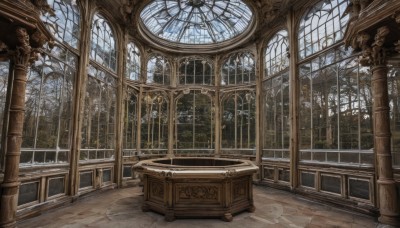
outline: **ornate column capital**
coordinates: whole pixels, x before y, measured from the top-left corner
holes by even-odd
[[[36,60],[38,59],[39,55],[45,51],[42,47],[48,40],[46,36],[37,30],[33,34],[29,35],[28,31],[22,27],[17,27],[15,30],[16,45],[14,49],[7,48],[7,52],[9,56],[14,62],[15,66],[22,66],[27,67]],[[33,48],[31,42],[40,47],[38,48]],[[52,47],[52,43],[49,43],[49,46]]]
[[[384,46],[386,37],[391,32],[387,26],[383,26],[378,29],[373,41],[370,45],[370,35],[364,32],[359,34],[356,39],[357,44],[361,48],[362,52],[361,56],[359,57],[359,61],[362,65],[367,66],[372,66],[370,67],[377,66],[386,65],[388,50]]]

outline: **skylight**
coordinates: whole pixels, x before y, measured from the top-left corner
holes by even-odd
[[[147,5],[142,11],[140,16],[147,29],[156,36],[162,39],[178,43],[189,44],[211,44],[225,41],[239,35],[246,30],[252,20],[252,12],[249,7],[242,0],[154,0]]]

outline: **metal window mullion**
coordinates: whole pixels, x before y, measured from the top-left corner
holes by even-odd
[[[361,101],[360,96],[361,98],[360,89],[360,79],[359,70],[359,66],[357,66],[357,88],[358,106],[358,149],[361,150]],[[361,164],[361,153],[359,153],[359,164]]]
[[[195,124],[196,112],[196,108],[195,110],[196,106],[196,93],[197,92],[193,91],[193,113],[192,124],[193,132],[192,139],[193,141],[192,148],[195,149],[195,135],[196,129]]]
[[[37,145],[38,133],[39,123],[39,119],[41,108],[42,94],[43,90],[44,78],[44,65],[45,63],[43,59],[42,65],[43,63],[41,70],[42,70],[41,75],[41,80],[39,90],[39,98],[37,110],[36,117],[35,135],[34,136],[34,144],[33,148],[36,149]],[[35,154],[34,152],[33,154]],[[32,162],[34,162],[33,160]]]
[[[284,100],[283,91],[283,74],[282,74],[278,77],[281,77],[281,141],[282,139],[281,144],[282,147],[280,148],[284,149],[284,121],[283,116],[284,118],[283,111],[284,111],[283,108],[283,98]],[[283,152],[282,154],[282,159],[283,157]]]
[[[97,123],[97,135],[96,139],[97,141],[96,145],[96,149],[99,149],[100,135],[100,118],[101,112],[102,96],[102,92],[101,83],[100,81],[99,88],[99,92],[100,90],[99,97],[98,106]]]
[[[237,129],[238,125],[237,120],[238,122],[237,115],[238,110],[237,112],[238,107],[237,102],[237,95],[235,90],[234,97],[234,104],[235,108],[234,111],[235,115],[234,117],[235,127],[234,131],[235,147],[233,148],[237,149],[238,148],[237,145],[238,138],[237,137]]]
[[[337,104],[337,130],[337,143],[338,141],[337,149],[340,150],[340,142],[341,144],[340,135],[340,105],[341,107],[340,98],[341,95],[340,90],[340,86],[341,86],[339,82],[341,81],[339,81],[340,73],[339,75],[340,69],[340,64],[337,63],[336,65],[337,69],[336,71],[337,73],[336,79],[337,87],[337,93],[336,95],[338,100]],[[341,154],[339,151],[338,156],[338,161],[340,164],[341,160]]]
[[[59,106],[58,124],[57,128],[58,128],[57,134],[56,149],[56,154],[55,163],[59,162],[58,161],[59,146],[61,122],[61,118],[63,109],[62,109],[64,101],[64,89],[65,89],[64,85],[65,81],[65,77],[66,73],[65,74],[66,68],[64,64],[64,71],[62,83],[61,87],[61,91],[59,103],[60,107]]]

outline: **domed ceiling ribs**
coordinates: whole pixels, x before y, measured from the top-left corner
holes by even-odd
[[[212,0],[177,0],[173,1],[169,0],[154,0],[144,7],[140,15],[142,21],[147,29],[154,35],[162,39],[178,43],[187,44],[209,44],[222,42],[230,39],[240,34],[246,30],[253,18],[253,14],[249,7],[241,0],[220,0],[216,1]]]

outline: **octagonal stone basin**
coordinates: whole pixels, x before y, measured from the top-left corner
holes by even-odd
[[[253,202],[252,187],[252,176],[259,168],[250,161],[234,159],[212,158],[202,158],[186,157],[184,158],[168,158],[145,160],[138,163],[134,166],[135,170],[143,173],[144,195],[144,201],[142,207],[143,212],[151,210],[165,215],[165,221],[172,221],[177,218],[219,217],[225,221],[232,221],[232,215],[246,210],[253,213],[255,209]]]

